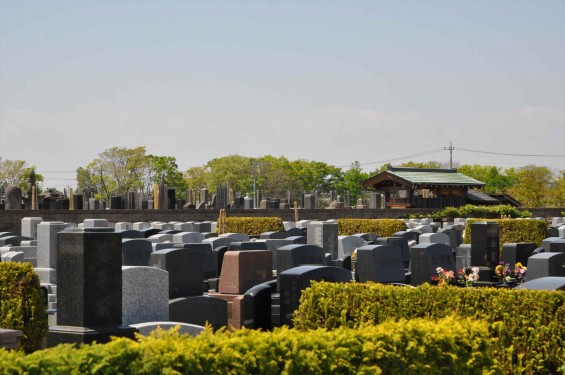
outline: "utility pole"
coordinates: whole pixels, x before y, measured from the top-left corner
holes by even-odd
[[[450,146],[448,147],[444,147],[444,150],[449,150],[450,154],[450,169],[453,169],[453,165],[452,156],[453,150],[456,149],[452,146],[452,142],[450,140]]]

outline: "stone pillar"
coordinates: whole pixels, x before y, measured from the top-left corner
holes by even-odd
[[[22,209],[22,193],[21,189],[15,186],[7,186],[5,189],[5,210],[17,210]]]
[[[57,302],[57,325],[50,328],[47,340],[47,346],[52,347],[62,343],[70,343],[77,344],[97,342],[102,343],[109,342],[111,336],[132,338],[136,329],[129,327],[122,327],[122,307],[121,234],[115,232],[110,228],[90,228],[83,231],[78,229],[61,232],[58,236],[58,252],[57,261],[58,265]]]

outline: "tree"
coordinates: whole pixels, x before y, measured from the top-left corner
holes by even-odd
[[[515,180],[515,184],[507,190],[510,195],[522,203],[526,207],[534,208],[543,207],[549,202],[549,194],[550,184],[552,181],[552,172],[546,167],[542,167],[533,165],[529,165],[518,169],[511,168],[506,171],[510,178]]]
[[[308,161],[301,159],[291,162],[292,169],[292,173],[296,175],[302,186],[302,190],[309,191],[317,190],[321,192],[328,192],[334,189],[336,182],[342,177],[342,172],[340,168],[328,164],[324,162]]]
[[[207,180],[207,186],[210,191],[216,191],[217,186],[222,185],[227,185],[235,191],[243,193],[253,191],[253,175],[254,171],[252,158],[236,155],[232,155],[224,157],[217,158],[210,161],[205,165],[208,171]]]
[[[492,166],[484,166],[474,164],[476,165],[463,165],[458,168],[458,172],[478,180],[484,182],[485,186],[481,190],[487,194],[500,193],[504,193],[513,185],[513,181],[500,167]]]
[[[355,161],[347,171],[343,173],[342,178],[336,183],[337,191],[342,192],[348,189],[351,202],[347,202],[349,205],[352,202],[356,202],[361,195],[363,188],[361,182],[369,177],[369,173],[363,172],[358,161]]]
[[[35,170],[35,166],[28,166],[26,161],[18,160],[2,159],[0,156],[0,187],[3,188],[10,185],[19,187],[25,195],[27,194],[30,188],[29,183],[32,170]],[[35,173],[36,182],[45,180],[41,174]]]
[[[176,162],[176,158],[171,156],[165,156],[147,155],[148,163],[145,180],[148,181],[149,189],[146,188],[146,193],[149,194],[152,188],[153,184],[159,184],[163,182],[167,185],[168,188],[175,188],[177,196],[182,197],[188,186],[182,173],[178,170],[178,166]]]
[[[189,189],[201,189],[206,187],[208,178],[208,172],[204,166],[199,167],[191,167],[185,171],[184,176],[186,182]]]
[[[559,177],[555,178],[552,186],[549,191],[549,205],[555,207],[565,207],[565,170],[561,170]]]

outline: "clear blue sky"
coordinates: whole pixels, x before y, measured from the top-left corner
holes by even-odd
[[[181,169],[199,166],[216,157],[236,154],[255,157],[269,155],[322,161],[344,167],[357,159],[368,172],[389,161],[394,165],[408,160],[449,162],[449,152],[442,150],[453,140],[455,163],[497,165],[506,168],[532,164],[549,166],[556,171],[565,167],[565,1],[284,1],[93,1],[52,1],[0,0],[0,158],[26,160],[47,177],[45,187],[74,185],[71,172],[95,159],[98,153],[112,146],[129,147],[146,146],[148,153],[175,156]],[[552,158],[499,155],[473,152],[468,150],[527,155],[558,155]]]

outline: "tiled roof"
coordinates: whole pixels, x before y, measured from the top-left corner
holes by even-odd
[[[458,172],[454,169],[428,169],[406,168],[392,168],[386,172],[414,184],[423,184],[446,185],[470,185],[481,186],[486,184],[484,183]]]

